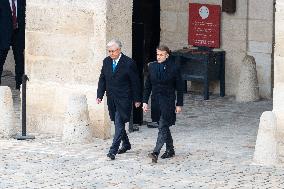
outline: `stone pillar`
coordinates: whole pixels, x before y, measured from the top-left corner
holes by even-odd
[[[13,73],[14,76],[15,74],[15,63],[14,59],[13,52],[12,50],[9,50],[5,63],[3,67],[4,72],[5,71],[8,71]]]
[[[92,141],[92,135],[90,125],[90,121],[88,108],[87,99],[85,95],[79,94],[73,94],[75,95],[70,95],[67,106],[67,111],[65,114],[65,120],[64,122],[65,124],[63,129],[62,140],[67,143],[87,143]]]
[[[247,55],[246,55],[243,60],[243,63],[241,67],[241,71],[240,74],[238,87],[236,96],[236,100],[239,102],[246,102],[259,100],[259,96],[258,81],[257,76],[256,65],[254,57]]]
[[[276,130],[276,120],[275,115],[274,113],[270,111],[266,111],[261,115],[258,133],[257,138],[254,155],[254,161],[256,164],[271,165],[275,165],[278,163],[277,150]]]
[[[109,40],[113,38],[119,38],[123,43],[123,52],[127,55],[131,56],[132,38],[132,0],[119,0],[115,1],[107,0],[97,0],[93,1],[85,0],[47,0],[43,1],[33,0],[27,0],[26,14],[26,48],[25,52],[26,62],[26,72],[30,80],[27,87],[27,122],[30,132],[51,133],[58,135],[62,134],[64,120],[69,96],[74,93],[80,93],[86,95],[89,109],[90,125],[93,135],[102,138],[110,138],[110,122],[105,97],[102,104],[96,105],[96,94],[97,84],[103,59],[107,56],[106,51],[106,45]]]
[[[0,136],[5,138],[10,137],[16,134],[15,121],[15,116],[14,112],[12,95],[11,90],[8,86],[0,86],[0,129]]]

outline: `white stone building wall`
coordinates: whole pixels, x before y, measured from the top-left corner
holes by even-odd
[[[279,132],[280,139],[284,142],[283,138],[284,136],[284,100],[283,102],[284,94],[284,41],[284,2],[280,0],[277,0],[276,6],[275,21],[275,42],[274,63],[274,67],[275,71],[274,78],[274,84],[273,105],[273,111],[275,112],[277,120],[277,129]],[[283,146],[283,157],[284,155],[284,144]]]
[[[90,119],[93,135],[102,138],[108,138],[110,135],[110,122],[105,98],[102,104],[96,105],[96,92],[98,79],[103,59],[107,56],[106,51],[106,44],[111,38],[115,37],[121,39],[126,49],[126,55],[131,54],[131,41],[132,35],[131,31],[132,7],[132,1],[119,0],[114,2],[103,0],[90,1],[86,0],[44,0],[39,2],[38,0],[27,0],[26,48],[26,72],[30,80],[28,84],[27,99],[27,116],[28,128],[43,133],[51,133],[61,135],[65,119],[64,115],[66,108],[68,97],[74,93],[86,94]]]

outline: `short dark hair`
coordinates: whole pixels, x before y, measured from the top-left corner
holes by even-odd
[[[159,45],[156,49],[162,51],[166,51],[169,55],[171,53],[170,49],[165,45]]]

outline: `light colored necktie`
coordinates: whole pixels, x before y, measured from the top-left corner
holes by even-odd
[[[112,69],[113,67],[113,72],[114,72],[117,65],[117,63],[114,59],[113,62],[113,64]]]

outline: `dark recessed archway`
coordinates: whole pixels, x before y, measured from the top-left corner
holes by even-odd
[[[133,0],[133,15],[132,20],[133,18],[132,33],[133,31],[132,38],[132,58],[136,61],[139,71],[141,78],[141,84],[143,84],[143,74],[145,69],[148,62],[155,60],[155,53],[156,48],[159,44],[160,40],[160,0]],[[142,124],[143,118],[142,109],[134,109],[133,114],[133,122],[136,124]]]

